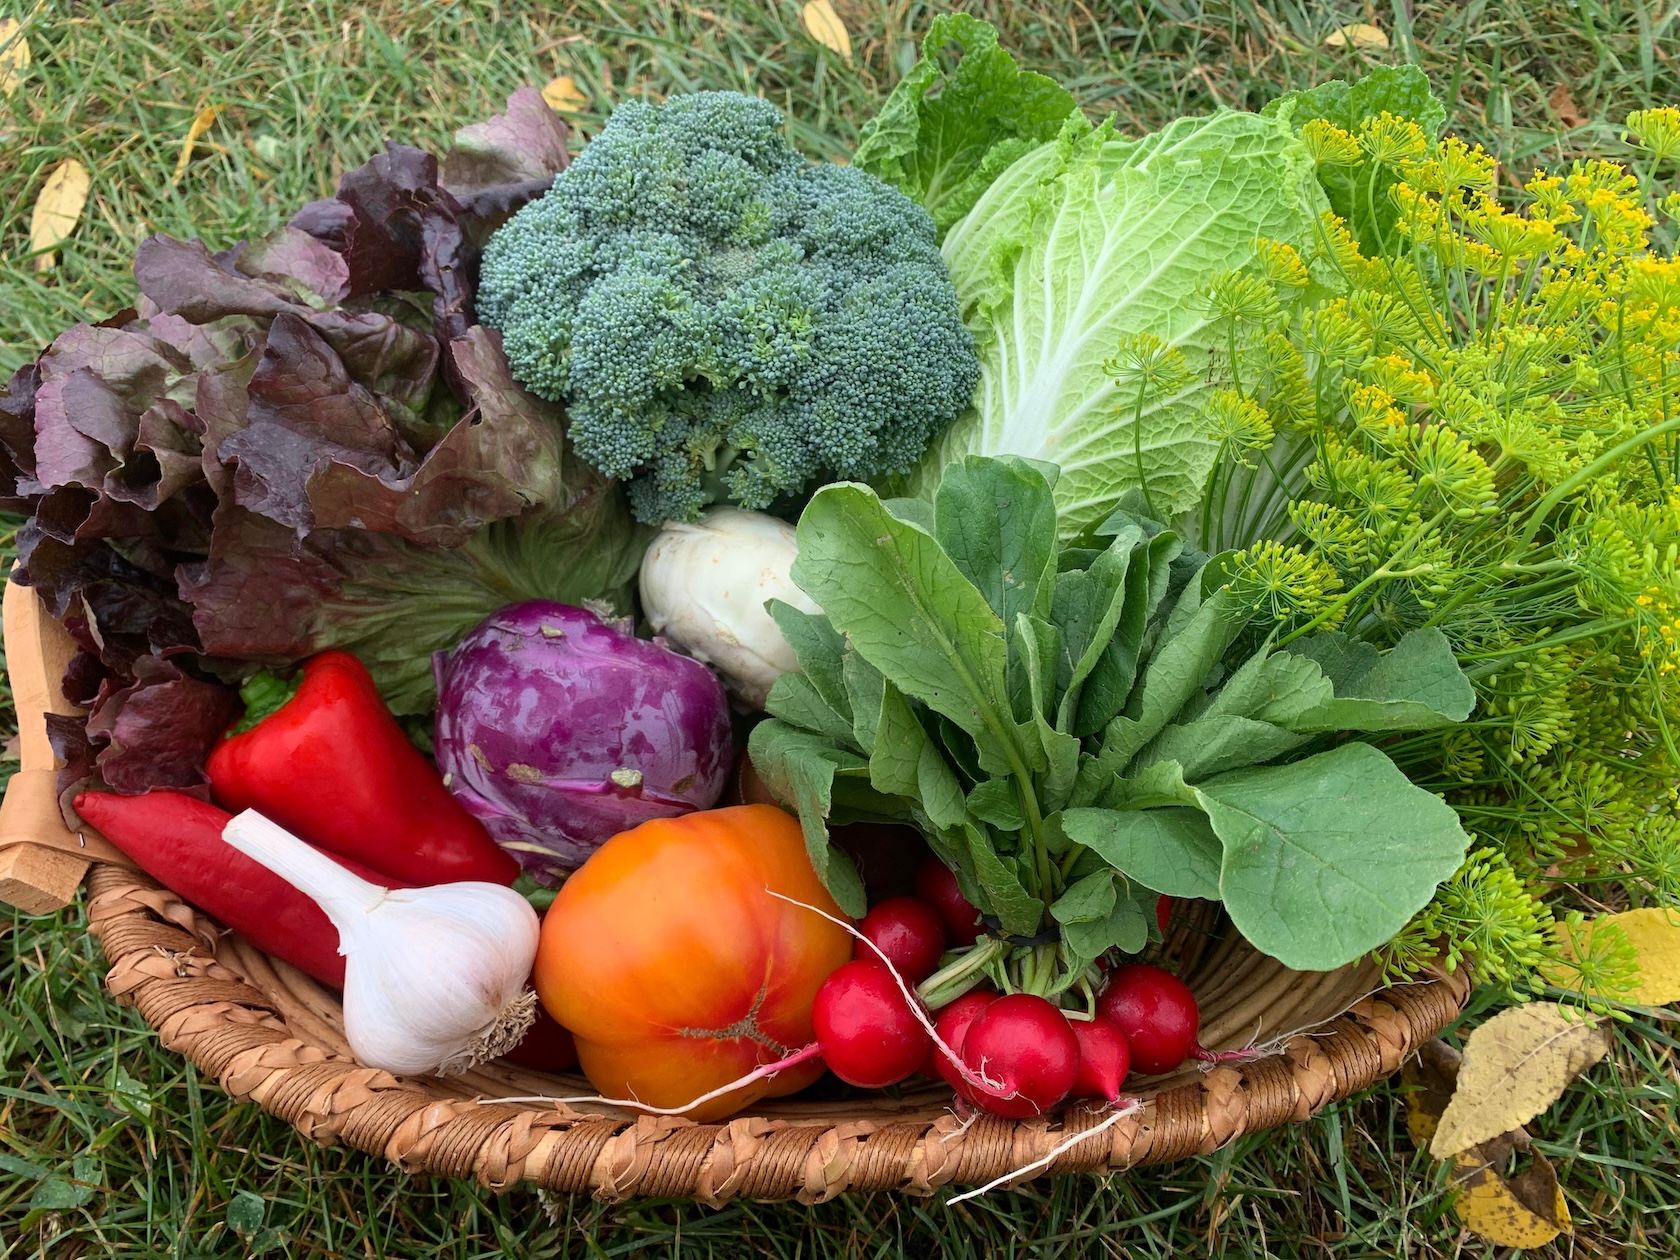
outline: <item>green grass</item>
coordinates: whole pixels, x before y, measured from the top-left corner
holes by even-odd
[[[1496,1250],[1462,1234],[1448,1208],[1446,1172],[1410,1146],[1397,1089],[1383,1086],[1298,1128],[1249,1138],[1214,1156],[1121,1177],[1064,1179],[960,1206],[879,1194],[810,1208],[740,1204],[715,1212],[684,1203],[599,1204],[405,1177],[375,1158],[312,1146],[250,1105],[233,1105],[104,992],[97,953],[75,913],[0,922],[0,1256],[595,1256],[685,1255],[1042,1257],[1485,1256]],[[271,227],[391,137],[437,147],[453,126],[490,113],[512,87],[569,73],[590,101],[584,132],[618,99],[705,87],[742,86],[778,101],[808,152],[838,158],[906,63],[933,7],[907,1],[839,5],[854,35],[856,65],[841,63],[803,36],[792,0],[733,0],[707,8],[650,0],[565,4],[200,0],[159,5],[58,3],[19,8],[37,64],[0,112],[0,371],[9,372],[69,323],[118,311],[133,294],[127,264],[147,231],[202,236],[216,248]],[[1394,40],[1384,58],[1417,60],[1452,106],[1454,126],[1517,170],[1584,151],[1618,152],[1621,117],[1644,103],[1680,100],[1680,9],[1623,0],[1418,7],[1275,0],[1042,1],[978,5],[1030,65],[1069,83],[1091,110],[1115,110],[1132,130],[1218,103],[1256,107],[1282,89],[1359,71],[1365,54],[1324,48],[1323,36],[1347,21],[1377,21]],[[1578,1227],[1556,1256],[1679,1256],[1680,1022],[1621,1027],[1614,1054],[1533,1129],[1558,1167]],[[53,271],[39,273],[28,253],[28,214],[47,170],[73,155],[94,175],[89,209]],[[206,104],[222,109],[179,182],[171,177],[189,121]],[[1586,122],[1566,131],[1548,99],[1563,84]],[[0,738],[11,734],[9,703],[0,708]]]

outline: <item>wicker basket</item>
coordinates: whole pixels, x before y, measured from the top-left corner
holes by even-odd
[[[752,1114],[712,1124],[593,1108],[486,1102],[499,1097],[589,1093],[582,1078],[549,1076],[498,1063],[449,1079],[404,1079],[356,1064],[345,1042],[338,998],[291,967],[262,954],[132,868],[97,835],[67,832],[59,820],[42,714],[67,710],[57,686],[67,654],[67,637],[28,591],[7,584],[5,641],[22,725],[24,766],[0,809],[0,895],[35,911],[64,900],[88,864],[88,926],[111,964],[107,987],[157,1029],[163,1045],[184,1055],[231,1094],[255,1101],[311,1138],[382,1154],[408,1171],[477,1179],[496,1190],[521,1182],[613,1200],[636,1196],[680,1196],[715,1205],[732,1198],[818,1202],[848,1191],[896,1190],[924,1196],[943,1186],[978,1186],[1036,1164],[1030,1175],[1118,1170],[1210,1152],[1239,1136],[1299,1120],[1395,1071],[1406,1056],[1454,1019],[1468,994],[1461,976],[1385,988],[1367,965],[1321,974],[1295,973],[1246,946],[1211,905],[1180,916],[1163,952],[1195,992],[1203,1011],[1203,1041],[1214,1050],[1258,1043],[1277,1048],[1263,1058],[1129,1085],[1145,1105],[1082,1142],[1076,1137],[1106,1121],[1102,1107],[1082,1103],[1021,1123],[986,1115],[966,1124],[951,1113],[949,1089],[927,1086],[833,1103],[787,1099],[755,1105]]]

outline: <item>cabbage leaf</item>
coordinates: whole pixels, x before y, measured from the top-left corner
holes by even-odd
[[[923,43],[921,57],[904,76],[878,114],[863,127],[853,164],[895,186],[929,210],[941,234],[962,217],[994,178],[1022,154],[1055,137],[1065,120],[1079,109],[1070,91],[1045,76],[1020,69],[1011,55],[999,46],[995,27],[965,13],[947,13],[933,18]]]
[[[983,373],[973,410],[956,421],[911,475],[910,489],[930,498],[946,467],[968,454],[1014,455],[1060,465],[1055,491],[1060,533],[1067,538],[1103,520],[1127,491],[1138,486],[1139,454],[1155,508],[1170,515],[1197,504],[1217,451],[1199,423],[1201,394],[1213,386],[1206,368],[1219,333],[1197,299],[1199,288],[1209,274],[1247,265],[1261,237],[1305,245],[1326,202],[1308,153],[1287,121],[1222,110],[1207,117],[1184,118],[1141,140],[1119,138],[1108,122],[1095,128],[1075,115],[1055,138],[1020,157],[997,177],[944,239],[943,250],[968,324],[980,347]],[[1182,350],[1194,370],[1195,383],[1170,398],[1146,399],[1134,448],[1135,396],[1118,389],[1103,368],[1125,333],[1152,333]]]

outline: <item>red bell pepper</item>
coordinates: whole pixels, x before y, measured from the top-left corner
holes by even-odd
[[[178,792],[158,788],[140,795],[125,796],[104,792],[82,792],[74,801],[76,812],[155,879],[226,926],[240,933],[265,953],[280,958],[323,983],[339,989],[344,985],[345,960],[338,952],[340,935],[313,899],[225,842],[221,833],[232,816],[216,806]],[[335,856],[334,860],[361,877],[386,886],[404,886],[358,863]]]
[[[512,884],[519,871],[518,862],[495,844],[483,827],[448,792],[435,768],[409,741],[380,696],[366,668],[348,652],[328,651],[306,661],[295,694],[250,729],[225,739],[210,755],[207,772],[215,799],[230,810],[253,809],[316,846],[417,887],[464,880]]]

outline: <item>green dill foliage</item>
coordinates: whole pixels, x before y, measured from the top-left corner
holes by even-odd
[[[1406,734],[1383,746],[1416,782],[1444,794],[1483,845],[1383,954],[1392,969],[1413,971],[1443,950],[1448,966],[1469,965],[1478,980],[1514,986],[1554,959],[1567,905],[1674,904],[1680,895],[1680,824],[1673,787],[1680,773],[1680,421],[1680,263],[1672,257],[1680,110],[1642,110],[1627,119],[1639,174],[1604,159],[1536,173],[1503,200],[1487,153],[1376,107],[1359,119],[1307,116],[1300,129],[1344,218],[1328,212],[1309,251],[1271,243],[1254,266],[1204,283],[1206,311],[1223,329],[1225,396],[1206,411],[1205,430],[1222,448],[1196,523],[1204,548],[1232,548],[1225,570],[1283,646],[1326,627],[1381,647],[1424,629],[1442,632],[1477,689],[1476,715],[1451,729]],[[1629,969],[1611,955],[1570,964],[1591,1001],[1623,991]],[[1241,436],[1272,431],[1265,445]]]

